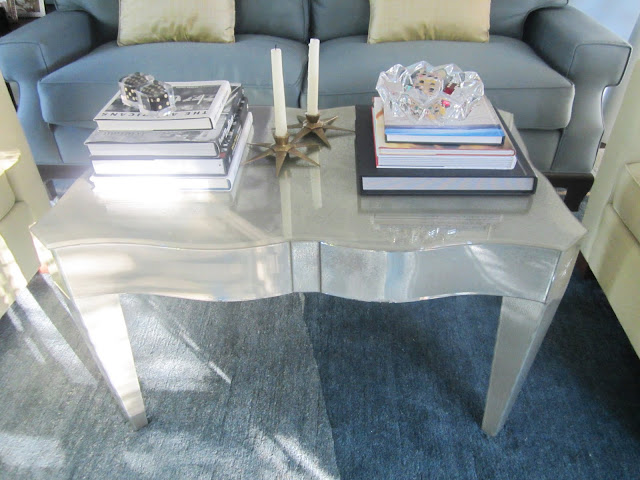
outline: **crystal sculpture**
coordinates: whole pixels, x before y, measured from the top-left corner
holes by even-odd
[[[441,124],[466,118],[473,107],[485,93],[483,83],[478,74],[472,71],[463,71],[453,63],[434,67],[425,61],[420,61],[407,67],[397,64],[380,74],[376,87],[379,94],[394,116],[406,117],[415,121],[421,121],[426,120]]]

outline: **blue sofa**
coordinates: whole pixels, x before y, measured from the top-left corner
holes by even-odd
[[[223,79],[244,83],[251,105],[272,104],[270,61],[269,50],[277,44],[282,50],[287,105],[305,106],[307,43],[313,37],[321,40],[319,108],[370,103],[379,73],[397,63],[407,65],[423,59],[433,64],[455,63],[463,69],[478,71],[486,86],[486,93],[497,107],[513,112],[535,166],[551,178],[586,179],[590,188],[591,172],[603,132],[601,95],[606,87],[620,82],[632,49],[626,42],[562,0],[492,0],[490,39],[488,43],[437,41],[421,41],[368,44],[369,0],[236,0],[236,43],[156,43],[121,47],[116,44],[118,24],[118,0],[56,0],[56,11],[0,38],[0,68],[8,81],[17,83],[19,91],[19,115],[38,165],[87,165],[89,154],[82,143],[95,125],[91,119],[115,91],[119,77],[139,70],[168,81]]]

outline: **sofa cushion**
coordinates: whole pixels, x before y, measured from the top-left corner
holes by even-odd
[[[440,40],[486,42],[489,36],[490,0],[438,0],[427,2],[420,0],[406,0],[400,4],[391,0],[370,0],[370,18],[368,34],[368,43],[375,43],[399,41],[428,40]]]
[[[306,70],[308,51],[307,45],[296,41],[260,35],[236,35],[236,42],[231,44],[211,43],[156,43],[118,47],[115,42],[109,42],[74,62],[51,73],[40,81],[38,86],[43,117],[47,123],[90,128],[96,127],[92,119],[118,88],[118,80],[123,76],[136,71],[147,73],[163,81],[190,81],[224,79],[234,82],[242,82],[251,105],[273,105],[270,57],[270,50],[276,43],[282,51],[286,101],[289,106],[297,106]],[[238,61],[238,58],[251,58],[251,61]]]
[[[82,10],[88,12],[95,18],[97,26],[97,30],[102,38],[109,39],[115,39],[117,34],[118,26],[118,17],[119,11],[118,4],[118,0],[55,0],[56,9],[62,11],[71,11]]]
[[[267,3],[261,0],[235,0],[236,23],[235,34],[259,34],[270,35],[302,41],[308,40],[309,20],[309,9],[307,0],[272,0]],[[95,17],[100,31],[110,40],[116,38],[118,27],[118,19],[119,9],[118,0],[55,0],[57,10],[85,10]],[[366,21],[368,24],[368,9],[367,11]]]
[[[527,17],[531,11],[541,8],[552,7],[561,7],[568,4],[568,0],[491,0],[491,34],[502,35],[520,39],[522,37],[524,25]]]
[[[176,2],[172,0],[156,0],[150,9],[148,0],[120,0],[118,35],[118,45],[129,45],[145,43],[177,41],[190,42],[234,42],[235,5],[233,0],[203,0],[184,2]]]
[[[0,219],[4,218],[7,213],[11,210],[16,201],[15,194],[10,184],[6,171],[13,166],[18,159],[20,154],[18,150],[15,150],[7,152],[0,152]]]
[[[613,190],[613,208],[629,230],[635,237],[637,241],[640,241],[640,163],[632,163],[624,165],[621,169],[616,185]]]
[[[311,37],[324,41],[341,37],[357,35],[367,35],[370,17],[370,13],[369,0],[311,0]]]
[[[477,71],[483,80],[487,94],[497,107],[515,113],[518,128],[551,129],[564,128],[569,122],[574,94],[573,85],[543,62],[529,47],[519,40],[500,36],[491,36],[490,41],[486,43],[431,41],[399,42],[375,44],[367,44],[365,36],[355,36],[320,42],[320,56],[319,107],[324,108],[352,104],[370,104],[372,96],[377,95],[375,88],[379,73],[398,63],[407,66],[423,59],[434,65],[454,63],[464,70]]]
[[[311,36],[323,41],[346,36],[361,35],[367,35],[369,22],[369,0],[311,0]],[[568,0],[491,0],[490,34],[509,36],[518,39],[522,37],[524,23],[529,13],[536,8],[567,5]]]
[[[270,0],[267,4],[262,0],[236,0],[236,34],[258,34],[269,35],[301,41],[307,41],[309,37],[309,8],[307,0]]]

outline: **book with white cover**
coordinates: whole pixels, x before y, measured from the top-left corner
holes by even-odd
[[[516,151],[507,135],[502,145],[468,144],[437,144],[398,142],[389,142],[385,140],[384,129],[385,129],[382,98],[376,97],[373,103],[373,126],[376,160],[377,167],[384,168],[448,168],[471,169],[510,169],[514,167],[516,162]]]
[[[98,156],[123,155],[168,156],[218,156],[221,151],[221,141],[222,131],[228,127],[226,121],[219,128],[198,130],[163,130],[143,131],[137,130],[121,131],[106,131],[97,129],[92,132],[85,142],[91,155]]]
[[[165,116],[155,116],[141,112],[138,108],[125,105],[122,101],[119,90],[100,111],[94,118],[100,130],[138,130],[213,129],[231,92],[231,83],[226,80],[215,80],[213,81],[183,82],[166,82],[173,87],[175,99],[176,110]]]
[[[91,156],[90,159],[95,173],[101,175],[147,175],[151,174],[158,175],[199,175],[204,174],[223,175],[227,173],[234,152],[244,128],[245,121],[248,115],[248,108],[246,98],[236,111],[231,114],[232,123],[224,138],[220,140],[220,153],[215,156],[186,156],[146,155],[123,155]]]
[[[228,175],[92,175],[90,179],[96,190],[113,191],[121,189],[170,190],[213,190],[230,191],[238,177],[238,173],[240,169],[244,152],[252,130],[253,118],[250,111],[244,124],[242,133],[235,148],[229,170]]]

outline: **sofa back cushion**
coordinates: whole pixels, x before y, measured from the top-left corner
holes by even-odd
[[[354,35],[367,35],[369,23],[369,0],[272,0],[268,2],[261,0],[236,0],[236,34],[248,33],[270,35],[304,41],[311,37],[323,40]],[[490,33],[517,38],[521,38],[524,21],[529,13],[537,8],[567,5],[568,0],[491,0],[491,22]],[[118,23],[118,0],[56,0],[57,10],[84,10],[90,13],[97,21],[100,34],[106,38],[115,39],[117,35]]]
[[[568,4],[568,0],[492,0],[491,5],[491,24],[490,33],[494,34],[507,36],[520,39],[522,37],[524,21],[530,12],[537,9],[547,7],[561,7]]]
[[[256,34],[271,35],[302,41],[308,40],[309,22],[309,13],[308,0],[271,0],[267,2],[260,0],[236,0],[236,19],[235,34]],[[115,39],[118,31],[119,0],[56,0],[56,9],[61,10],[83,10],[88,12],[96,19],[101,37],[105,39]]]
[[[308,0],[236,0],[236,34],[261,34],[287,38],[300,41],[307,41],[309,37],[309,7]]]
[[[367,35],[369,23],[369,0],[311,0],[311,37],[318,38],[322,41],[342,37],[356,35]],[[531,10],[544,7],[553,6],[565,6],[569,0],[491,0],[490,34],[521,38],[524,21]],[[430,0],[434,1],[447,1],[445,0]]]
[[[56,9],[61,11],[76,10],[84,10],[93,16],[97,20],[98,41],[110,40],[116,38],[118,29],[118,0],[55,0]]]

